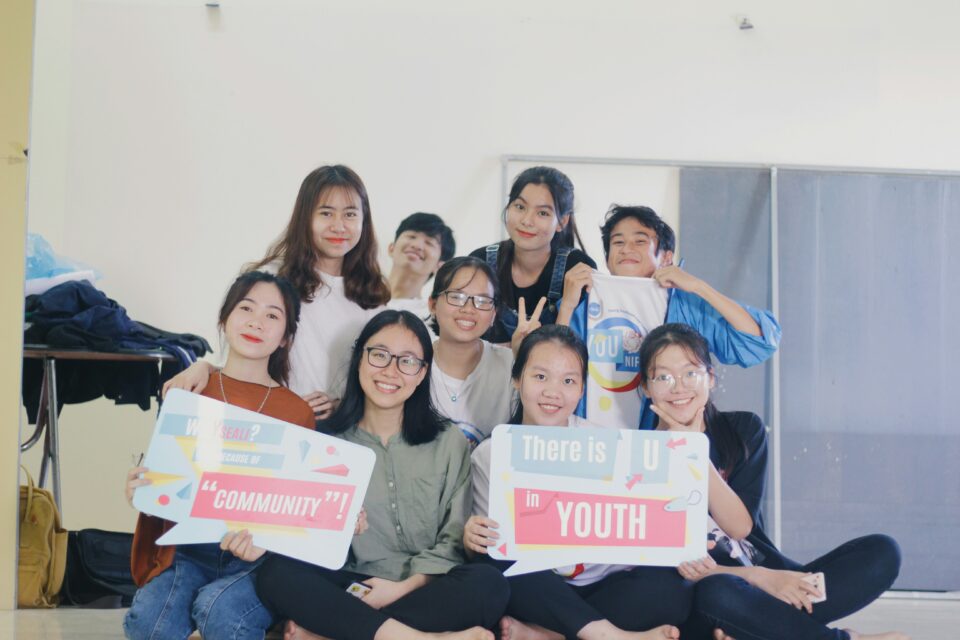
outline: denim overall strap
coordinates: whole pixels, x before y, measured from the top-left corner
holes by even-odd
[[[563,247],[557,250],[554,266],[552,274],[550,287],[547,298],[551,302],[555,302],[561,299],[563,291],[564,279],[566,271],[566,265],[568,257],[573,250],[573,247]]]
[[[493,269],[496,274],[497,271],[497,264],[499,247],[499,243],[495,243],[486,247],[486,261],[489,266]]]
[[[500,323],[509,335],[512,335],[516,329],[518,324],[518,316],[516,312],[505,304],[499,304],[497,311],[497,317],[496,322]],[[495,273],[498,273],[498,263],[499,243],[486,246],[486,262]]]

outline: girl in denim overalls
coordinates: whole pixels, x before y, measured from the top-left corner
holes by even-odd
[[[522,298],[528,315],[544,297],[544,306],[539,318],[540,324],[554,324],[562,295],[565,273],[582,262],[596,269],[596,264],[583,250],[583,245],[576,228],[573,211],[574,191],[572,183],[566,175],[552,167],[532,167],[519,174],[513,182],[503,216],[509,239],[473,251],[470,255],[486,260],[497,273],[501,289],[501,302],[495,323],[487,337],[489,341],[497,343],[510,342],[518,325],[518,309]],[[574,248],[575,240],[581,249]]]

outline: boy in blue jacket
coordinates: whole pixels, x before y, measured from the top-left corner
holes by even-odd
[[[673,264],[675,233],[650,207],[613,205],[608,213],[601,229],[604,252],[611,275],[655,279],[660,286],[669,289],[665,323],[677,322],[690,325],[705,337],[712,352],[721,363],[750,367],[764,362],[777,350],[781,336],[781,328],[771,312],[758,310],[737,302],[711,287],[708,283]],[[573,268],[565,275],[564,292],[558,312],[558,324],[567,324],[586,340],[587,336],[586,295],[581,301],[581,293],[590,288],[594,271],[584,264]],[[653,414],[645,399],[640,417],[640,429],[652,428]]]

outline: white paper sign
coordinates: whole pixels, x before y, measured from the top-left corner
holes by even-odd
[[[517,560],[505,575],[514,575],[579,563],[670,566],[706,556],[709,443],[702,433],[501,425],[492,434],[489,516],[500,524],[498,544],[488,550],[491,558]]]
[[[228,530],[249,529],[256,546],[335,570],[344,564],[375,461],[375,453],[364,447],[205,397],[174,389],[166,395],[144,463],[149,470],[145,475],[153,484],[136,489],[133,505],[142,512],[176,522],[176,526],[158,540],[158,544],[178,544],[219,542]]]

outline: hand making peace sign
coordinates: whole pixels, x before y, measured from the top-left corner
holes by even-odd
[[[517,327],[511,339],[511,347],[515,357],[521,342],[527,335],[541,326],[540,317],[547,301],[547,297],[541,297],[537,305],[531,315],[527,318],[525,299],[521,297],[518,304],[518,322]]]

